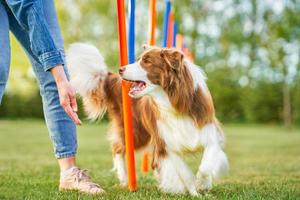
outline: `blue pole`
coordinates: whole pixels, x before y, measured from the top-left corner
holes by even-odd
[[[171,9],[171,4],[170,0],[166,0],[166,8],[164,16],[163,32],[163,39],[162,46],[165,47],[167,46],[167,40],[168,30],[169,16]]]
[[[176,40],[177,30],[178,32],[177,28],[177,24],[174,20],[173,31],[173,39],[172,46],[175,47],[176,47]]]
[[[128,25],[128,58],[129,64],[134,63],[135,61],[135,0],[130,0],[128,3],[129,22]]]

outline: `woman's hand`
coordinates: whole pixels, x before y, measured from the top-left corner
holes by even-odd
[[[76,95],[75,91],[72,87],[70,83],[67,79],[62,65],[59,65],[51,69],[51,72],[55,79],[59,95],[61,105],[65,111],[74,122],[75,124],[80,125],[82,124],[77,114],[78,106],[77,108]]]

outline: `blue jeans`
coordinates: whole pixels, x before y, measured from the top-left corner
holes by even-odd
[[[13,33],[24,49],[30,60],[38,82],[43,102],[44,115],[49,132],[49,134],[53,144],[56,157],[61,158],[75,156],[77,148],[76,126],[66,113],[60,104],[58,92],[55,81],[51,73],[45,69],[45,67],[38,56],[32,52],[32,43],[30,39],[28,31],[20,24],[6,4],[0,2],[0,78],[0,105],[9,73],[10,57],[9,30]],[[47,28],[52,38],[56,48],[59,50],[59,54],[64,55],[63,40],[60,31],[53,0],[41,0],[41,5]],[[66,74],[68,74],[66,66],[64,67]]]

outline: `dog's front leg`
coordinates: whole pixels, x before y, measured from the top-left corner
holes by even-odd
[[[197,189],[202,192],[206,192],[212,188],[213,182],[215,180],[226,174],[229,168],[229,165],[227,157],[223,150],[223,146],[224,138],[223,134],[220,128],[214,124],[204,127],[201,134],[200,141],[204,147],[204,150],[201,162],[196,176],[197,178]]]
[[[228,169],[228,163],[227,158],[220,145],[216,144],[212,144],[214,145],[209,145],[205,147],[201,163],[198,170],[197,175],[197,189],[202,192],[206,192],[212,188],[213,180],[217,179],[226,173]]]
[[[166,157],[160,159],[159,162],[159,168],[158,172],[159,175],[160,187],[164,192],[177,194],[181,194],[185,192],[186,190],[193,196],[198,196],[197,190],[196,187],[195,177],[189,168],[186,164],[181,157],[173,153],[168,153]]]

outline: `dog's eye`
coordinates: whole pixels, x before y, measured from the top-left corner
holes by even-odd
[[[147,63],[151,63],[151,62],[148,57],[143,57],[143,62],[147,64]]]

